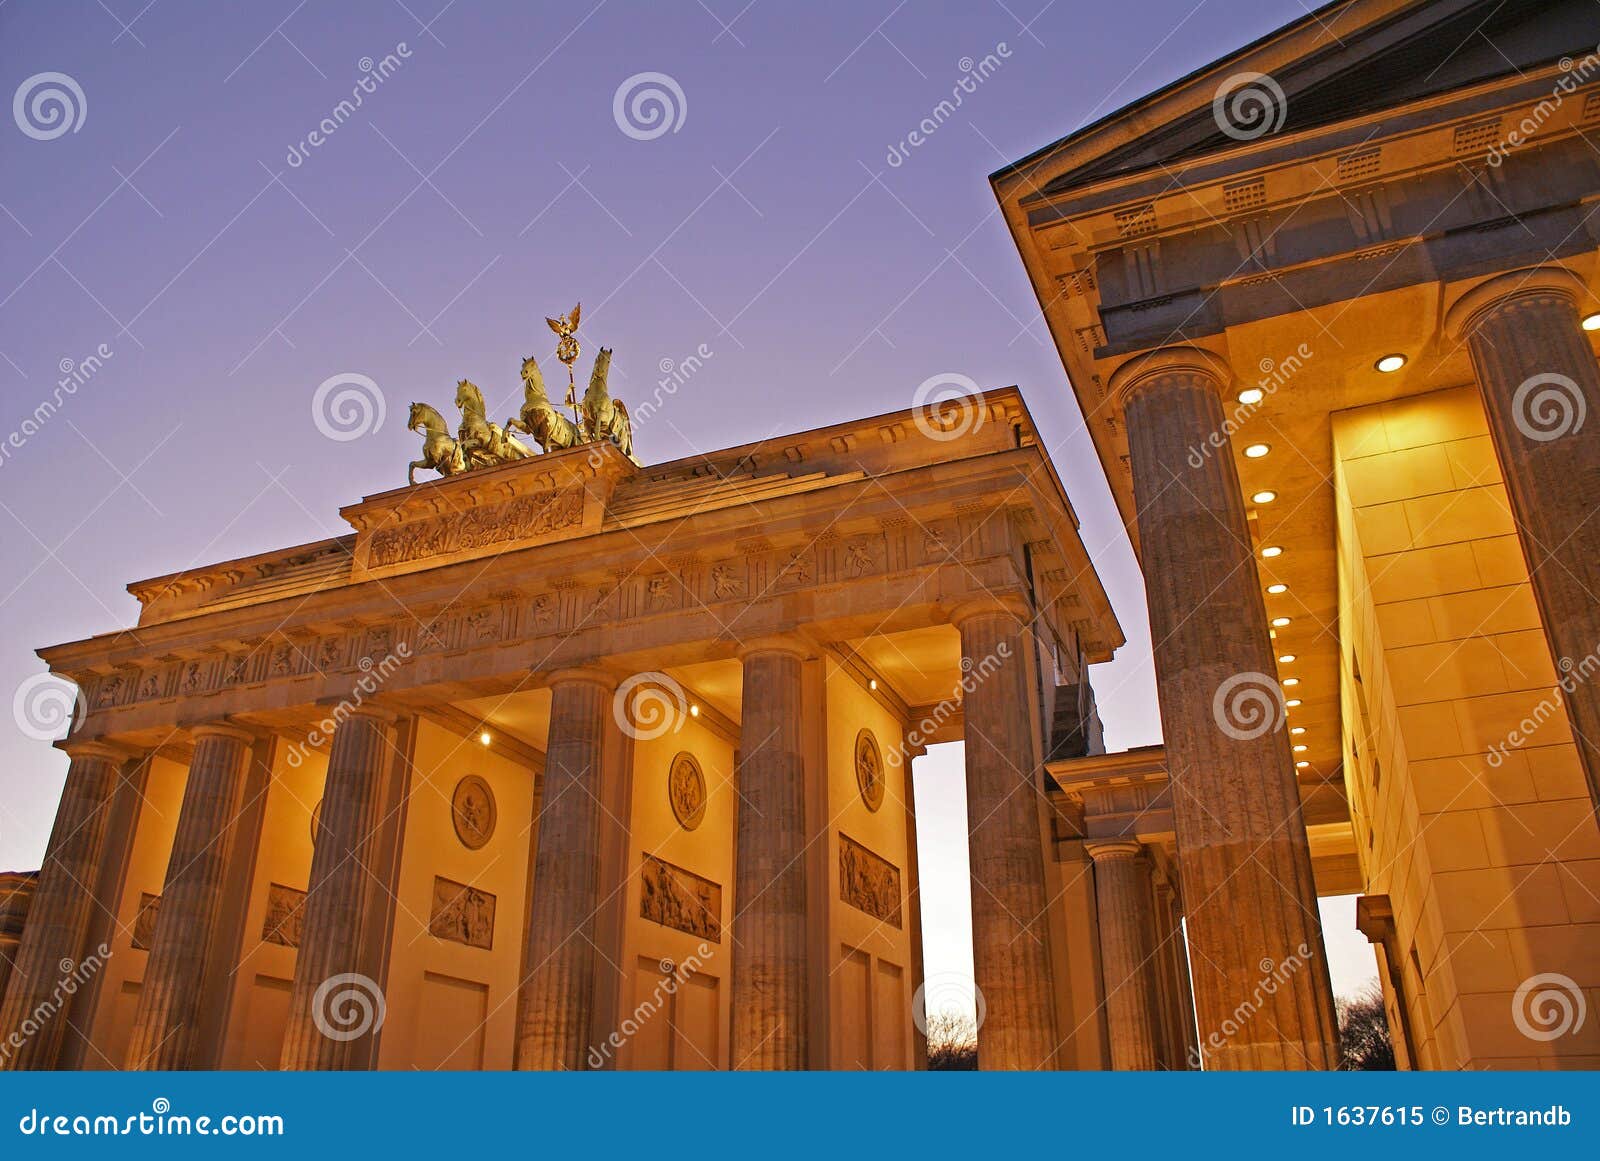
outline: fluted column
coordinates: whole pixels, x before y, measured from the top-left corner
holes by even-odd
[[[742,694],[734,891],[731,1058],[735,1069],[796,1070],[808,1067],[806,840],[802,689],[805,646],[782,638],[749,642],[741,652]]]
[[[1140,857],[1140,843],[1130,840],[1091,842],[1085,845],[1093,861],[1106,1013],[1112,1064],[1114,1070],[1152,1070],[1156,1068],[1156,1038],[1152,1015],[1154,1004],[1149,989],[1151,962],[1148,866]]]
[[[519,997],[516,1068],[581,1070],[591,1041],[596,981],[595,925],[600,899],[602,761],[607,722],[611,719],[614,681],[603,672],[571,669],[551,676],[552,704],[542,795],[535,831],[532,889]]]
[[[94,742],[67,746],[71,761],[0,1014],[0,1069],[48,1069],[54,1067],[68,1026],[70,1000],[82,981],[78,978],[114,791],[125,754]]]
[[[1193,348],[1168,348],[1123,364],[1109,384],[1125,415],[1160,705],[1193,957],[1195,997],[1207,1068],[1299,1069],[1332,1067],[1337,1059],[1334,1013],[1307,840],[1252,541],[1220,394],[1231,376],[1220,358]],[[1267,703],[1266,728],[1240,727],[1231,711],[1242,699]],[[1269,994],[1261,987],[1264,977],[1280,975]]]
[[[334,1070],[351,1068],[374,1025],[365,1013],[375,1013],[377,983],[361,974],[371,858],[378,821],[383,771],[393,755],[391,740],[392,715],[370,706],[352,711],[333,733],[296,962],[281,1064],[284,1070]],[[360,1013],[357,1004],[370,1005]]]
[[[1169,1070],[1185,1070],[1199,1067],[1198,1051],[1195,1041],[1195,1016],[1179,893],[1168,872],[1154,882],[1153,904],[1157,945],[1154,950],[1155,963],[1161,982],[1165,1048],[1162,1065]]]
[[[242,798],[252,739],[248,732],[222,724],[206,724],[193,730],[194,747],[161,897],[154,937],[146,964],[126,1065],[130,1069],[183,1069],[192,1067],[203,981],[220,910],[234,821]]]
[[[1600,470],[1600,367],[1580,326],[1580,309],[1600,309],[1584,281],[1562,267],[1546,267],[1505,274],[1475,288],[1456,304],[1446,320],[1451,334],[1467,342],[1549,647],[1563,679],[1573,669],[1585,676],[1564,681],[1563,700],[1596,807],[1600,809],[1600,691],[1589,677],[1600,640],[1600,518],[1594,517],[1600,494],[1594,483]]]
[[[975,979],[987,1007],[978,1038],[979,1067],[988,1070],[1054,1068],[1057,1046],[1048,944],[1047,899],[1038,803],[1040,771],[1031,727],[1030,706],[1038,703],[1027,676],[1025,639],[1019,611],[1003,601],[986,599],[957,608],[952,618],[960,632],[964,678],[964,732]]]

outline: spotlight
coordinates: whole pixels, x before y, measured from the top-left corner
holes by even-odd
[[[1581,321],[1582,330],[1591,331],[1600,330],[1600,312],[1586,315]]]
[[[480,733],[478,741],[479,740],[482,746],[489,746],[492,741],[492,737],[489,731],[485,730]]]
[[[1263,490],[1253,494],[1251,498],[1254,503],[1261,504],[1266,504],[1275,501],[1277,497],[1277,492],[1270,490]]]
[[[1272,545],[1264,547],[1261,551],[1262,558],[1270,559],[1281,555],[1284,550],[1281,546]]]
[[[1258,459],[1267,455],[1270,450],[1270,445],[1263,443],[1248,445],[1244,450],[1244,454],[1247,458]]]
[[[1264,397],[1264,392],[1259,388],[1252,387],[1241,390],[1238,394],[1237,399],[1240,404],[1247,405],[1253,405],[1260,402]]]
[[[1392,373],[1404,366],[1407,360],[1405,355],[1395,353],[1384,356],[1376,362],[1375,367],[1380,373]]]
[[[1287,626],[1291,622],[1291,618],[1287,617],[1278,617],[1272,619],[1270,623],[1275,628]]]
[[[1287,591],[1288,586],[1283,583],[1275,583],[1268,586],[1266,590],[1268,594],[1276,595],[1281,594]]]

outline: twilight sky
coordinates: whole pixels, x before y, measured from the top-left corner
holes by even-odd
[[[543,317],[583,301],[584,360],[601,343],[616,349],[611,389],[632,404],[692,355],[703,363],[635,433],[647,464],[911,405],[916,385],[941,372],[1022,389],[1081,518],[1083,534],[1130,641],[1116,661],[1091,671],[1112,750],[1160,741],[1140,578],[1060,363],[986,180],[988,173],[1304,13],[1296,0],[977,0],[960,4],[704,2],[520,4],[433,0],[224,4],[154,0],[11,0],[0,8],[0,82],[14,96],[40,73],[63,73],[79,87],[68,133],[15,107],[0,137],[0,697],[43,669],[32,650],[133,623],[129,581],[344,532],[338,506],[401,483],[421,440],[404,429],[408,401],[426,399],[448,414],[457,378],[478,382],[497,421],[516,409],[520,357],[553,348]],[[918,763],[929,971],[969,972],[965,859],[938,859],[940,843],[964,843],[958,747]],[[38,866],[65,773],[65,759],[0,716],[0,869]],[[371,377],[385,403],[382,424],[356,439],[330,439],[312,411],[318,384],[346,372]],[[1372,975],[1372,958],[1342,903],[1329,918],[1336,987]],[[629,116],[624,82],[646,72],[670,77],[673,130]],[[906,136],[967,78],[959,111],[916,147]],[[99,351],[101,366],[68,393],[57,381]],[[362,104],[330,133],[316,131],[355,90]],[[61,405],[41,426],[26,422],[45,399]]]

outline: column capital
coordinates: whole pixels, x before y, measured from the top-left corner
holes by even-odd
[[[1138,857],[1144,845],[1135,839],[1118,838],[1085,841],[1084,848],[1096,863],[1117,859]]]
[[[576,682],[585,682],[601,686],[608,692],[615,689],[619,683],[619,679],[605,670],[593,667],[571,667],[551,671],[546,678],[546,684],[553,689],[558,685]]]
[[[959,629],[964,622],[978,616],[995,615],[1008,617],[1023,624],[1029,619],[1029,610],[1020,593],[985,593],[966,600],[951,609],[949,616],[950,623]]]
[[[98,758],[118,763],[130,760],[136,756],[131,749],[98,739],[81,741],[70,739],[65,739],[55,744],[73,760],[93,758]]]
[[[1139,388],[1159,378],[1176,375],[1190,375],[1211,381],[1219,395],[1232,382],[1234,375],[1227,362],[1215,353],[1194,346],[1174,346],[1162,348],[1132,357],[1117,367],[1108,381],[1107,393],[1114,400],[1122,404]]]
[[[222,719],[196,723],[189,727],[190,737],[196,741],[205,736],[214,736],[239,741],[246,745],[252,745],[261,735],[255,731]]]
[[[1563,266],[1543,266],[1514,271],[1487,279],[1462,294],[1446,311],[1445,332],[1452,341],[1460,341],[1470,336],[1480,323],[1495,312],[1522,299],[1535,297],[1556,298],[1570,302],[1575,310],[1580,302],[1593,302],[1596,296],[1580,276]]]
[[[772,634],[748,639],[740,644],[736,651],[736,656],[742,661],[752,654],[777,652],[791,654],[803,661],[813,656],[815,651],[808,642],[797,634]]]

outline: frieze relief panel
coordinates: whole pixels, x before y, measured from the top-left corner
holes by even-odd
[[[492,949],[497,896],[480,889],[435,875],[429,931],[433,937],[482,949]]]
[[[267,907],[261,937],[263,941],[293,948],[300,947],[307,892],[271,882],[268,891]]]
[[[902,927],[901,876],[898,867],[847,836],[841,834],[839,853],[840,898],[843,902],[897,928]]]
[[[131,948],[138,950],[148,950],[152,948],[161,896],[142,891],[131,935]]]
[[[714,943],[720,943],[722,890],[721,885],[652,855],[644,855],[641,871],[641,917]]]
[[[365,568],[371,571],[380,571],[439,556],[471,555],[518,541],[532,540],[582,525],[586,492],[581,486],[521,496],[497,503],[479,505],[460,511],[408,520],[374,530],[365,546]]]

